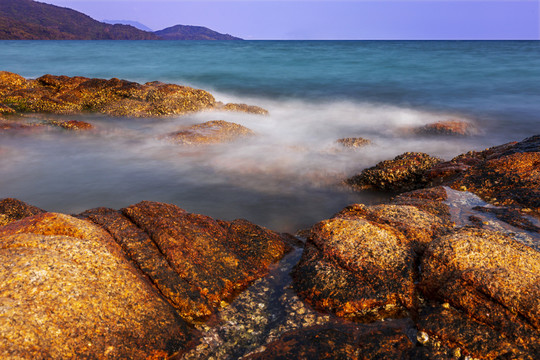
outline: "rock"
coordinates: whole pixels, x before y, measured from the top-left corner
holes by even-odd
[[[179,114],[213,108],[215,101],[212,95],[205,91],[182,86],[155,82],[140,84],[114,78],[109,80],[80,77],[45,75],[35,80],[27,80],[15,74],[3,73],[4,79],[0,79],[0,104],[22,113],[35,112],[61,114],[76,114],[86,112],[96,112],[116,116],[146,117]]]
[[[426,212],[436,216],[446,224],[451,225],[452,220],[449,207],[446,203],[448,196],[446,189],[440,186],[430,188],[417,190],[401,194],[392,199],[390,203],[397,205],[409,205],[414,206]]]
[[[409,359],[407,354],[414,346],[403,329],[393,323],[380,323],[376,325],[322,325],[289,332],[277,340],[267,345],[262,352],[255,353],[243,358],[252,360],[261,359]]]
[[[531,333],[532,337],[523,339],[521,343],[509,338],[502,333],[480,322],[470,318],[465,314],[449,306],[445,307],[437,304],[429,304],[420,311],[418,318],[417,325],[418,329],[429,337],[450,347],[460,349],[460,352],[465,352],[470,357],[485,359],[525,359],[532,360],[537,358],[538,352],[538,334],[535,335]]]
[[[2,104],[0,104],[0,116],[5,115],[11,115],[16,113],[16,111],[15,110],[11,108],[6,105]]]
[[[35,359],[40,358],[130,358],[134,359],[163,358],[183,348],[190,337],[190,330],[186,324],[126,259],[122,251],[106,231],[89,222],[61,214],[43,213],[8,224],[0,229],[0,305],[3,319],[0,323],[0,356],[7,358]]]
[[[186,145],[212,144],[219,143],[230,142],[242,137],[253,136],[255,133],[251,130],[241,125],[221,120],[215,120],[191,126],[184,130],[170,134],[166,137],[178,143]]]
[[[221,107],[217,107],[218,110],[232,111],[237,112],[242,112],[254,114],[267,115],[270,113],[266,109],[256,106],[244,104],[228,103]]]
[[[448,185],[455,189],[465,188],[469,191],[475,193],[485,200],[496,205],[512,206],[518,208],[527,208],[533,210],[537,215],[540,214],[540,152],[519,152],[486,161],[472,167],[459,178],[450,182]]]
[[[427,298],[448,303],[457,309],[461,310],[469,317],[488,326],[513,343],[519,345],[532,354],[540,354],[540,302],[540,253],[502,233],[466,227],[433,241],[426,251],[422,260],[420,289]]]
[[[371,140],[366,139],[359,137],[354,137],[352,138],[342,138],[337,140],[336,142],[346,148],[354,148],[354,149],[366,146],[370,144],[371,144]]]
[[[68,130],[77,131],[90,130],[95,129],[93,125],[83,121],[74,120],[64,121],[58,121],[52,120],[54,121],[48,121],[47,124]]]
[[[417,206],[403,205],[394,205],[390,204],[386,205],[367,206],[360,204],[355,204],[347,207],[334,216],[335,217],[350,219],[365,219],[374,223],[386,225],[399,232],[403,241],[409,244],[418,253],[422,253],[432,240],[442,235],[448,231],[449,222],[446,222],[438,216],[421,210]]]
[[[21,131],[25,133],[43,129],[43,124],[35,123],[28,123],[10,120],[4,120],[0,118],[0,132],[17,132]]]
[[[428,124],[418,128],[412,130],[415,134],[424,135],[445,135],[462,136],[475,134],[477,131],[476,127],[472,124],[466,121],[462,120],[447,120]]]
[[[12,222],[23,219],[23,218],[39,214],[46,212],[41,209],[31,205],[29,205],[19,200],[11,198],[6,198],[1,200],[0,201],[0,226],[6,225]]]
[[[359,174],[345,180],[345,183],[351,186],[355,189],[375,189],[396,192],[403,192],[421,188],[427,185],[427,181],[424,177],[425,171],[431,168],[436,164],[440,163],[442,160],[424,153],[414,153],[408,152],[398,156],[392,160],[387,160],[379,163],[375,166],[364,170]]]
[[[388,316],[394,316],[414,307],[414,290],[413,277],[414,253],[408,243],[400,233],[388,226],[360,218],[352,219],[338,217],[320,222],[312,228],[311,235],[306,244],[302,257],[293,274],[295,289],[299,295],[316,308],[327,311],[331,311],[342,317],[373,320]]]
[[[142,202],[124,209],[120,213],[110,209],[94,209],[79,215],[89,219],[106,228],[123,248],[128,256],[144,273],[186,320],[193,321],[210,314],[223,301],[228,299],[236,292],[244,288],[252,281],[264,275],[270,265],[281,258],[290,248],[279,234],[242,220],[228,222],[216,220],[202,215],[191,214],[173,205],[150,202]]]

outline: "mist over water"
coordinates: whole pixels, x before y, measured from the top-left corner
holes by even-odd
[[[470,150],[477,150],[532,135],[539,124],[540,90],[530,77],[538,77],[540,66],[523,74],[534,61],[529,55],[540,52],[538,46],[529,44],[479,44],[487,49],[482,56],[474,47],[452,44],[408,42],[400,49],[390,45],[347,42],[242,42],[238,43],[128,42],[36,42],[28,45],[17,42],[0,42],[0,48],[6,55],[0,59],[0,68],[33,78],[47,73],[109,78],[115,77],[142,82],[155,80],[190,85],[210,91],[218,101],[248,103],[269,109],[270,116],[225,112],[205,112],[161,119],[122,119],[93,115],[62,117],[90,122],[97,128],[94,132],[76,133],[56,129],[0,134],[0,197],[14,197],[51,211],[75,213],[97,206],[120,208],[144,200],[174,203],[189,211],[224,219],[244,218],[275,230],[295,232],[331,215],[350,203],[377,203],[388,198],[388,194],[351,191],[341,185],[343,179],[377,163],[408,151],[420,151],[447,159]],[[162,136],[187,126],[211,120],[226,120],[251,128],[257,135],[227,144],[190,147],[169,142]],[[467,120],[478,126],[478,134],[467,137],[425,137],[408,135],[403,129],[454,118]],[[345,137],[362,137],[372,140],[372,145],[353,150],[341,147],[335,140]],[[504,73],[504,67],[517,73],[513,77]],[[423,64],[430,59],[439,63]],[[513,100],[502,105],[501,99]]]

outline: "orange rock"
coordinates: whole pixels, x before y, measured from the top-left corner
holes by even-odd
[[[239,138],[249,136],[253,136],[255,133],[251,130],[241,125],[221,120],[215,120],[191,126],[184,130],[170,134],[166,137],[178,143],[186,145],[190,145],[211,144],[228,142],[233,141]]]

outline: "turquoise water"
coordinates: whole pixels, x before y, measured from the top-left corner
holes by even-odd
[[[243,217],[278,230],[293,231],[326,217],[351,202],[379,200],[385,196],[352,193],[337,186],[341,179],[377,162],[407,151],[422,151],[446,158],[468,151],[524,138],[540,131],[540,42],[536,41],[424,41],[253,41],[231,42],[103,41],[0,41],[0,69],[18,73],[26,77],[37,77],[47,73],[106,78],[116,77],[141,82],[157,80],[193,86],[213,92],[217,100],[249,103],[266,107],[272,115],[264,117],[237,114],[204,113],[160,120],[108,119],[97,115],[85,119],[100,125],[100,134],[79,136],[51,133],[34,137],[0,137],[0,147],[11,149],[12,157],[0,160],[0,197],[14,196],[51,210],[76,212],[95,206],[122,207],[143,199],[172,202],[189,210],[223,218]],[[251,128],[261,135],[256,140],[195,151],[178,148],[159,140],[159,136],[183,126],[217,118],[233,121]],[[478,133],[464,138],[424,138],[404,135],[403,128],[459,117],[476,125]],[[347,136],[363,136],[373,140],[374,145],[359,151],[339,151],[334,140]]]

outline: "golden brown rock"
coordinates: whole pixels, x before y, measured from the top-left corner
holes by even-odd
[[[31,205],[29,205],[19,200],[11,198],[7,198],[0,200],[0,226],[7,225],[8,223],[45,212],[45,211],[41,209]]]
[[[456,308],[462,310],[470,317],[487,325],[515,343],[527,347],[539,353],[540,322],[540,253],[501,233],[470,228],[462,228],[454,233],[440,238],[429,246],[422,261],[422,272],[420,288],[427,297],[447,302]]]
[[[157,82],[148,83],[144,85],[114,78],[110,80],[48,75],[43,76],[35,80],[26,80],[18,75],[4,72],[0,76],[0,104],[21,113],[32,112],[63,114],[74,114],[84,112],[96,112],[116,116],[144,117],[181,114],[213,108],[215,101],[212,95],[205,91],[187,87]]]
[[[251,130],[241,125],[221,120],[215,120],[191,126],[184,130],[183,130],[170,134],[166,137],[178,143],[186,145],[193,145],[210,144],[230,142],[242,137],[253,136],[255,133]]]
[[[461,136],[474,134],[477,131],[475,126],[469,122],[462,120],[448,120],[431,123],[413,130],[414,133],[422,135],[456,135]]]
[[[427,185],[427,181],[424,176],[424,172],[443,160],[424,153],[414,153],[408,152],[398,156],[392,160],[387,160],[379,163],[375,166],[364,170],[359,174],[345,180],[345,183],[356,189],[376,189],[397,192],[403,192],[421,188]]]
[[[262,108],[257,106],[250,105],[244,104],[228,103],[221,107],[218,107],[219,110],[231,111],[240,112],[250,113],[254,114],[267,115],[269,114],[268,110]]]
[[[206,216],[188,213],[177,206],[145,201],[122,210],[123,214],[139,227],[144,230],[157,245],[165,258],[181,279],[194,286],[203,298],[207,299],[209,306],[213,308],[236,291],[245,287],[250,282],[264,275],[267,271],[270,264],[280,259],[290,248],[279,234],[242,220],[230,222],[218,221]]]
[[[106,358],[110,359],[131,358],[135,359],[162,358],[182,348],[189,338],[190,330],[178,316],[173,308],[158,295],[125,258],[116,244],[104,230],[86,221],[59,214],[45,213],[8,224],[0,229],[0,304],[2,309],[0,325],[0,357],[5,358],[39,359],[50,358]]]
[[[48,121],[47,124],[48,124],[68,130],[77,131],[86,130],[90,130],[95,129],[93,125],[83,121],[74,120],[71,120],[67,121]]]
[[[362,219],[348,219],[340,217],[320,222],[312,228],[310,237],[307,242],[303,255],[293,274],[295,290],[312,305],[320,309],[329,310],[342,317],[375,319],[413,308],[414,298],[413,272],[414,254],[409,244],[399,238],[396,231],[385,225]]]

